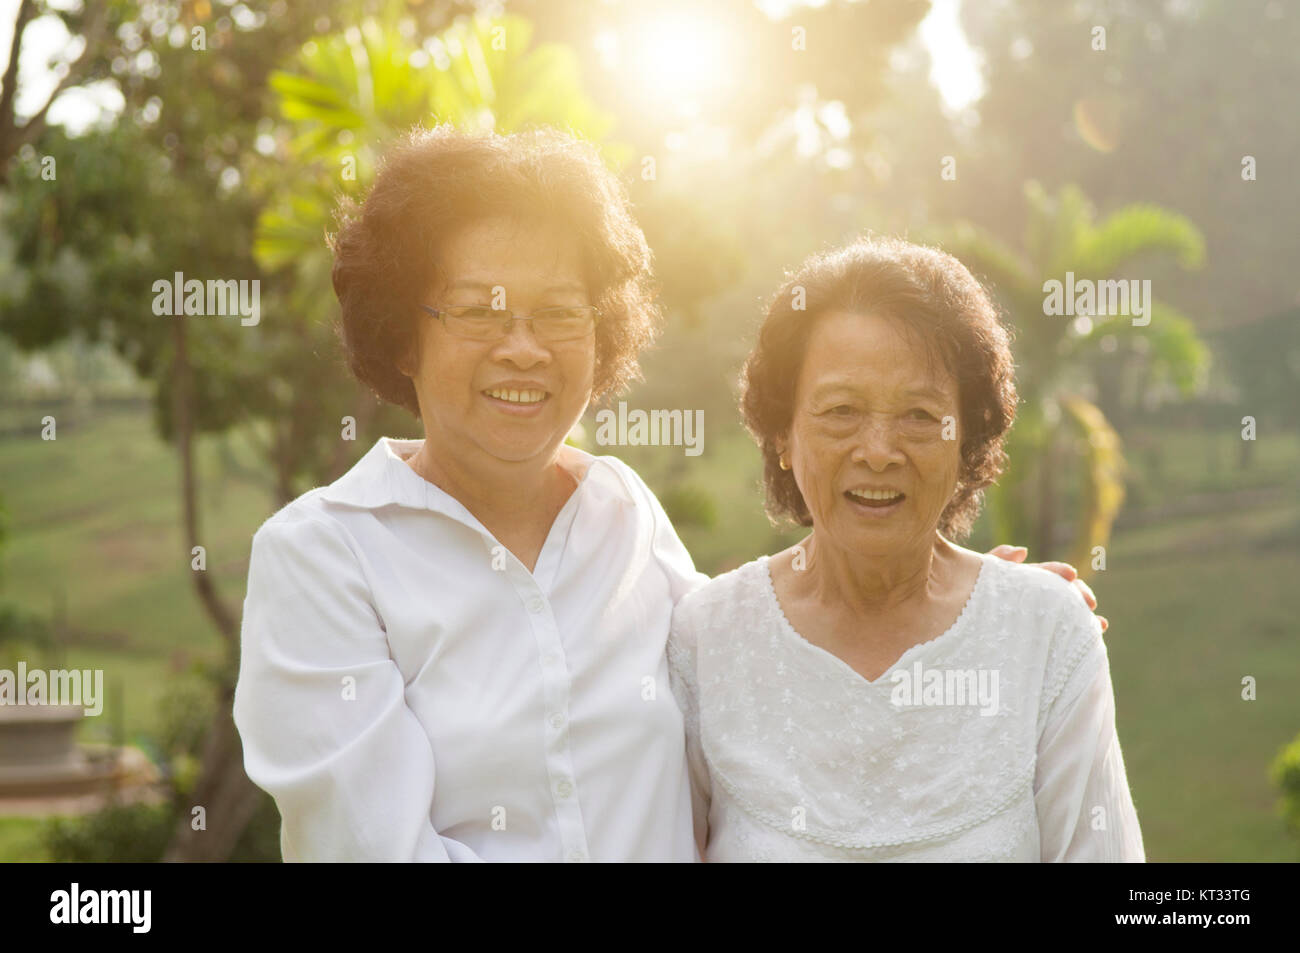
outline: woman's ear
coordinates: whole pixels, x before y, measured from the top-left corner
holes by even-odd
[[[408,356],[402,356],[396,361],[396,366],[400,373],[409,378],[414,379],[414,373],[411,367],[411,363]]]
[[[396,362],[397,369],[405,376],[414,380],[419,364],[419,356],[421,348],[421,335],[422,329],[417,325],[416,331],[405,352],[400,355]]]

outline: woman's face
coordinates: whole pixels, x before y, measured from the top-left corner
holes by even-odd
[[[496,342],[468,340],[451,333],[442,321],[430,316],[420,326],[417,367],[411,375],[418,395],[427,439],[445,453],[457,453],[462,461],[480,453],[504,462],[548,461],[586,409],[591,396],[595,363],[595,331],[583,338],[555,343],[538,342],[528,321],[515,321],[508,336]],[[442,245],[439,263],[442,274],[422,303],[441,309],[469,305],[505,308],[517,314],[531,314],[540,308],[590,304],[578,244],[572,236],[557,225],[492,218],[466,226]]]
[[[921,341],[899,323],[879,316],[831,311],[819,317],[811,333],[797,384],[786,458],[813,519],[816,534],[841,548],[864,555],[882,555],[932,545],[941,514],[953,495],[959,470],[961,441],[958,384],[936,355],[933,360]]]

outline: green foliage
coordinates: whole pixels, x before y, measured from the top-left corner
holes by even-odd
[[[156,863],[162,859],[180,813],[173,805],[115,804],[98,812],[75,818],[57,818],[47,822],[42,838],[50,860],[56,862],[105,863]],[[279,844],[279,815],[272,798],[263,795],[257,810],[229,858],[229,862],[279,862],[281,858]]]
[[[160,727],[158,742],[161,752],[172,757],[183,755],[196,756],[200,754],[205,736],[212,722],[215,708],[211,687],[207,682],[191,678],[172,680],[159,701],[159,716],[157,722]]]
[[[327,254],[323,241],[339,193],[361,195],[373,178],[377,160],[385,145],[414,126],[448,123],[464,129],[504,132],[548,124],[597,141],[604,139],[613,120],[598,110],[583,92],[573,51],[557,44],[532,45],[533,26],[525,19],[511,15],[493,20],[479,18],[457,21],[432,39],[433,56],[419,43],[399,7],[390,6],[382,16],[366,19],[358,26],[307,42],[290,68],[273,73],[270,83],[288,130],[292,176],[277,184],[259,219],[255,255],[265,269],[315,267],[313,290],[329,293],[328,272],[317,263]],[[626,147],[606,146],[610,157],[626,156]]]
[[[706,488],[686,483],[677,483],[659,495],[661,502],[673,526],[680,530],[685,527],[693,527],[707,529],[714,527],[717,522],[717,507],[712,494]]]
[[[1280,791],[1282,795],[1280,810],[1289,831],[1300,838],[1300,736],[1298,736],[1279,752],[1270,769],[1270,775],[1273,783]]]
[[[1123,498],[1123,460],[1117,434],[1102,412],[1078,393],[1087,380],[1091,362],[1137,355],[1146,366],[1148,386],[1167,381],[1187,395],[1201,384],[1208,366],[1208,351],[1190,320],[1170,305],[1149,300],[1149,324],[1135,327],[1130,316],[1068,318],[1043,314],[1044,284],[1073,272],[1076,281],[1114,279],[1148,254],[1172,255],[1183,268],[1197,268],[1205,261],[1204,241],[1198,229],[1185,217],[1147,203],[1128,205],[1097,221],[1095,211],[1080,188],[1068,184],[1053,197],[1033,180],[1023,187],[1029,210],[1022,253],[1011,248],[988,230],[963,221],[943,234],[942,244],[989,284],[1002,303],[1014,332],[1022,410],[1006,445],[1011,464],[1003,479],[986,493],[995,536],[1001,541],[1031,541],[1038,558],[1054,558],[1051,529],[1064,497],[1058,484],[1064,463],[1073,464],[1081,474],[1072,561],[1084,572],[1093,547],[1105,545]],[[1080,439],[1066,443],[1067,425]]]
[[[1240,411],[1277,426],[1300,430],[1300,418],[1295,411],[1300,405],[1300,309],[1288,309],[1276,314],[1237,327],[1216,336],[1216,353],[1221,355],[1230,372],[1237,395],[1236,403]]]
[[[49,623],[42,617],[25,611],[10,604],[0,603],[0,645],[21,647],[25,649],[45,650],[51,647],[52,643]]]
[[[173,812],[168,805],[116,804],[96,813],[76,818],[57,818],[49,822],[44,835],[45,844],[51,860],[58,862],[107,863],[151,863],[160,860],[171,835]]]
[[[160,697],[157,708],[157,748],[169,763],[171,796],[165,804],[111,804],[97,812],[79,817],[54,819],[44,827],[42,838],[50,860],[68,862],[160,862],[179,820],[190,817],[192,799],[187,796],[195,781],[199,757],[214,714],[214,702],[209,684],[191,677],[175,680]],[[242,834],[229,860],[236,862],[279,862],[279,815],[272,798],[262,794],[254,817]]]

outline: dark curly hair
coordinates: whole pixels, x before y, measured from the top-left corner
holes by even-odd
[[[833,311],[883,315],[918,333],[915,339],[932,350],[958,382],[962,431],[961,460],[956,488],[942,514],[939,529],[947,537],[958,540],[968,535],[981,507],[982,489],[995,481],[1005,465],[1004,439],[1013,421],[1017,403],[1009,336],[988,293],[957,259],[940,250],[891,238],[864,237],[842,248],[811,257],[792,273],[772,298],[756,345],[746,361],[742,376],[741,408],[745,423],[762,451],[768,514],[775,520],[788,518],[803,526],[813,525],[811,515],[791,471],[780,469],[777,443],[788,435],[793,419],[795,389],[811,332],[820,315]],[[802,287],[804,309],[795,310],[796,292]]]
[[[558,223],[575,236],[582,253],[589,295],[602,314],[595,336],[594,400],[618,392],[639,376],[638,354],[654,339],[660,320],[651,273],[651,254],[641,230],[633,218],[626,190],[589,143],[548,128],[503,135],[470,133],[442,126],[430,130],[414,129],[388,150],[368,195],[360,206],[346,197],[339,206],[337,231],[328,238],[334,257],[331,281],[341,306],[340,336],[351,373],[383,399],[420,415],[414,386],[398,364],[414,353],[422,298],[437,272],[440,242],[474,221],[498,216]]]

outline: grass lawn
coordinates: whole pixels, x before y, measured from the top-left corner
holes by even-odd
[[[1094,582],[1111,627],[1106,637],[1116,693],[1119,730],[1129,776],[1151,861],[1295,861],[1300,859],[1300,843],[1285,834],[1266,771],[1279,749],[1300,733],[1300,655],[1295,642],[1296,578],[1300,576],[1300,504],[1181,520],[1176,523],[1136,529],[1116,538],[1108,552],[1108,568]],[[1242,679],[1255,678],[1257,699],[1242,700]]]

